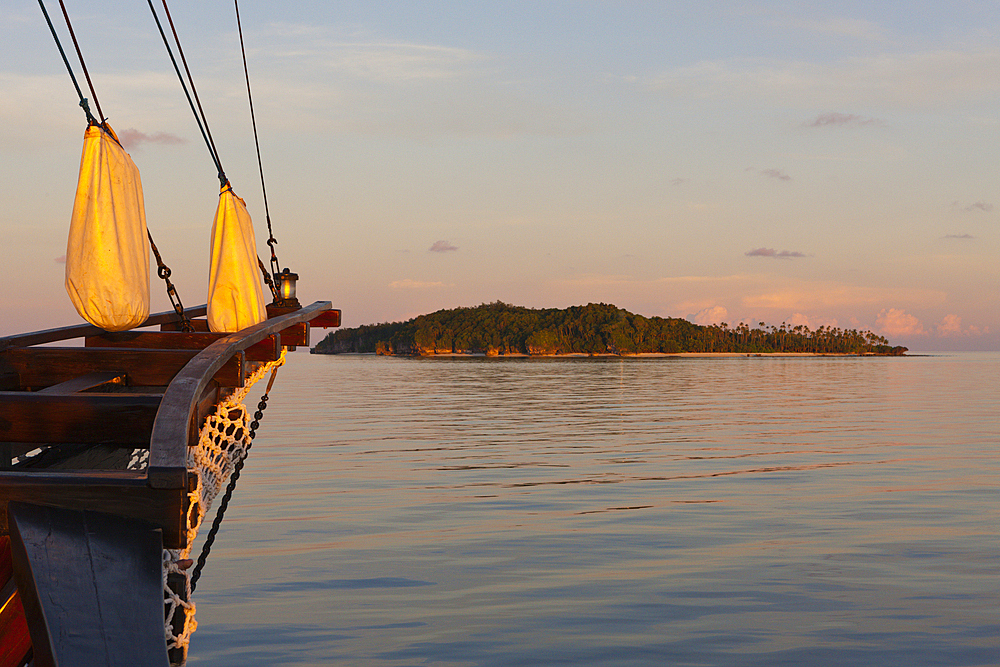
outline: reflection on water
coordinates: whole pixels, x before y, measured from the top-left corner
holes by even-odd
[[[192,640],[191,665],[652,665],[1000,665],[1000,529],[997,522],[1000,355],[956,355],[915,358],[533,359],[405,359],[297,354],[281,371],[250,459],[197,593],[199,629]]]

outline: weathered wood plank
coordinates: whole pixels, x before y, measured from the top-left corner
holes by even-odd
[[[309,332],[310,326],[308,322],[301,322],[285,329],[280,332],[281,340],[281,344],[292,349],[298,346],[309,346]]]
[[[9,536],[0,536],[0,587],[4,586],[10,579],[13,573],[13,569],[11,557],[10,544]]]
[[[122,371],[126,373],[129,385],[152,386],[166,386],[182,368],[196,356],[198,350],[164,350],[64,347],[19,347],[0,351],[0,371],[17,372],[23,387],[40,388],[67,381],[84,374],[109,371]],[[225,386],[242,387],[243,373],[241,360],[235,359],[217,369],[216,380]]]
[[[4,372],[0,374],[0,390],[5,391],[16,390],[21,387],[19,375],[13,372]]]
[[[147,446],[154,419],[162,397],[156,394],[105,394],[83,393],[64,395],[27,392],[0,392],[0,441],[22,443],[92,443]]]
[[[162,544],[159,532],[138,522],[104,514],[40,506],[14,502],[9,509],[15,572],[33,642],[35,664],[41,667],[49,665],[100,665],[109,667],[168,666],[163,620],[161,568]]]
[[[192,319],[190,323],[195,332],[210,332],[210,328],[206,319]],[[182,331],[182,323],[179,321],[175,321],[171,322],[166,322],[160,325],[160,331]]]
[[[311,326],[324,328],[339,327],[341,324],[341,311],[338,309],[331,309],[323,312],[309,321]],[[291,313],[300,309],[292,307],[277,307],[270,304],[267,308],[268,318],[273,318]]]
[[[0,337],[0,350],[12,347],[37,345],[83,337],[89,335],[95,335],[105,331],[91,324],[76,325],[2,337]],[[172,310],[151,315],[140,327],[154,326],[174,321],[179,319],[176,313]],[[207,305],[202,305],[187,309],[184,312],[190,317],[199,317],[207,314]]]
[[[85,341],[85,347],[169,349],[201,350],[216,341],[229,335],[225,333],[166,331],[129,331],[123,332],[105,333],[94,336],[88,336]],[[246,349],[246,360],[251,361],[273,361],[280,356],[281,342],[279,336],[275,334]]]
[[[8,503],[12,501],[28,502],[48,506],[97,511],[147,522],[163,530],[163,542],[170,548],[180,548],[186,543],[185,508],[187,488],[173,489],[156,489],[149,487],[144,473],[140,471],[89,471],[82,473],[34,471],[30,473],[11,471],[0,471],[0,534],[8,534]]]
[[[341,327],[341,311],[338,309],[332,309],[327,311],[310,321],[310,325],[314,327],[329,328]]]
[[[102,387],[106,385],[124,385],[126,378],[126,373],[119,371],[89,373],[39,390],[36,394],[72,394]]]

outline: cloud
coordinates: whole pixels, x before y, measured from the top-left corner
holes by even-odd
[[[426,289],[448,287],[454,286],[439,282],[427,282],[415,281],[411,279],[406,279],[402,280],[390,282],[388,286],[393,289]]]
[[[187,143],[187,140],[171,133],[161,132],[150,134],[143,133],[133,128],[129,128],[117,133],[123,147],[127,149],[139,148],[142,143],[155,143],[173,145]]]
[[[975,237],[971,235],[966,233],[967,234],[949,234],[942,238],[949,239],[974,239]]]
[[[54,258],[55,263],[65,264],[67,260],[66,254],[58,257]]]
[[[927,333],[917,318],[900,309],[892,308],[881,310],[876,319],[876,330],[880,333],[890,336],[900,336],[923,335]]]
[[[936,327],[936,331],[939,336],[944,337],[978,336],[989,332],[989,327],[982,329],[973,325],[963,327],[961,317],[954,314],[947,314]]]
[[[956,201],[952,203],[952,207],[967,212],[991,212],[994,206],[990,203],[982,201],[978,201],[972,204],[963,206],[958,202]]]
[[[785,259],[806,257],[809,255],[796,251],[783,250],[778,252],[773,249],[760,247],[746,252],[745,255],[749,257],[768,257],[778,259]]]
[[[692,323],[703,325],[718,324],[726,320],[728,313],[727,309],[722,306],[713,306],[702,310],[689,318]]]
[[[267,43],[272,45],[268,57],[277,61],[292,61],[331,73],[369,82],[416,82],[457,78],[490,59],[487,55],[466,49],[440,45],[365,38],[341,33],[324,26],[285,23],[273,25]]]
[[[1000,68],[1000,48],[969,51],[943,50],[908,53],[885,54],[826,62],[739,58],[698,62],[666,71],[644,81],[650,90],[679,98],[725,99],[730,102],[754,99],[764,102],[779,100],[786,104],[810,108],[817,106],[874,105],[907,109],[954,108],[966,103],[992,101],[1000,90],[1000,81],[995,74]]]
[[[875,41],[884,39],[886,35],[884,29],[877,24],[860,19],[834,17],[823,19],[804,19],[788,17],[780,17],[769,22],[773,25],[790,29],[796,32],[809,32],[834,36]]]
[[[889,302],[912,304],[921,307],[940,305],[946,301],[946,293],[940,290],[914,289],[888,289],[853,285],[832,281],[800,282],[782,278],[781,284],[773,289],[749,294],[741,298],[743,306],[750,309],[766,308],[804,312],[820,309],[827,310],[841,308],[856,310]]]
[[[503,138],[526,136],[574,137],[590,132],[604,122],[598,111],[574,107],[570,100],[538,94],[511,69],[517,66],[489,51],[455,47],[444,43],[404,41],[373,34],[361,27],[340,25],[277,23],[253,32],[248,39],[255,44],[253,55],[255,105],[260,104],[259,118],[270,117],[269,128],[286,136],[312,137],[333,132],[377,136],[424,138],[449,135]],[[219,90],[228,90],[235,82],[217,66],[215,84]],[[176,114],[177,81],[174,76],[167,105]],[[65,90],[64,76],[52,87],[55,92]],[[233,107],[233,115],[245,114],[245,91],[242,110]],[[211,80],[198,79],[201,86],[211,88]],[[0,74],[0,90],[8,91]],[[239,100],[237,95],[226,95],[225,100]],[[48,104],[53,95],[39,100]],[[4,115],[4,105],[0,105],[0,120]]]
[[[769,177],[784,181],[788,181],[792,180],[791,177],[786,174],[781,170],[770,168],[772,169],[765,169],[760,172],[764,175]]]
[[[953,314],[949,314],[944,317],[941,323],[937,325],[937,331],[940,336],[957,336],[962,334],[961,317]]]
[[[448,241],[440,240],[434,243],[428,250],[428,252],[446,252],[457,251],[459,248],[451,244]]]
[[[679,186],[684,184],[688,182],[690,180],[688,179],[678,177],[671,180],[670,183],[675,186]]]
[[[805,127],[819,127],[834,126],[857,125],[863,126],[868,125],[879,125],[883,123],[877,119],[853,114],[847,114],[836,112],[821,114],[811,121],[804,123]]]
[[[748,321],[782,321],[791,313],[806,314],[811,320],[820,321],[817,314],[827,318],[836,317],[847,323],[858,312],[876,312],[888,303],[903,308],[943,308],[948,296],[944,290],[912,287],[890,288],[854,284],[833,280],[803,280],[787,275],[747,272],[738,274],[665,276],[651,279],[638,278],[628,275],[604,274],[582,274],[552,281],[552,286],[573,299],[606,299],[623,307],[638,294],[656,295],[655,300],[664,312],[685,315],[712,308],[719,304],[726,304],[728,321],[746,317]],[[856,322],[852,326],[873,327],[868,323]]]

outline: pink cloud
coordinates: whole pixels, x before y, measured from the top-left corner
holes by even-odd
[[[58,257],[57,256],[54,260],[56,263],[65,264],[67,260],[66,254]]]
[[[726,320],[728,313],[727,309],[722,306],[714,306],[700,311],[691,318],[691,321],[696,324],[703,325],[718,324]]]
[[[947,314],[936,327],[937,334],[942,337],[977,336],[990,332],[988,328],[981,329],[973,325],[969,325],[963,328],[961,316],[953,314]]]
[[[760,247],[746,252],[745,255],[749,257],[767,257],[779,259],[785,259],[807,257],[805,254],[797,251],[791,251],[785,250],[778,252],[771,248]]]
[[[899,336],[924,335],[927,333],[917,318],[900,309],[891,308],[881,310],[876,319],[876,328],[878,332],[890,336]]]
[[[838,320],[834,318],[823,317],[819,316],[810,316],[800,313],[795,313],[786,320],[787,324],[793,326],[803,325],[813,330],[817,329],[821,326],[830,327],[836,327],[838,324]]]
[[[956,336],[962,334],[961,317],[953,314],[949,314],[944,317],[942,321],[937,327],[938,334],[942,336]]]
[[[448,241],[440,240],[434,243],[428,250],[430,252],[444,252],[457,251],[459,248],[451,244]]]
[[[172,134],[163,132],[159,132],[152,134],[147,134],[134,129],[130,128],[118,133],[118,137],[123,147],[129,149],[137,148],[144,143],[175,144],[182,144],[187,143],[187,140]]]

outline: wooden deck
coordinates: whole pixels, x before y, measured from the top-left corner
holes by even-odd
[[[21,667],[30,655],[34,665],[93,665],[168,664],[164,643],[160,553],[163,548],[185,548],[188,492],[196,480],[186,466],[187,447],[197,443],[200,427],[219,401],[240,386],[259,364],[278,359],[283,349],[309,344],[311,321],[317,326],[339,326],[340,314],[327,302],[317,302],[304,308],[271,313],[267,321],[233,334],[208,333],[204,305],[187,311],[197,330],[191,334],[179,331],[179,318],[172,312],[151,316],[140,330],[110,334],[88,324],[0,338],[0,605],[0,667]],[[82,348],[52,345],[82,338]]]

